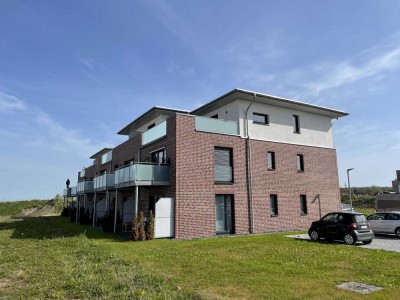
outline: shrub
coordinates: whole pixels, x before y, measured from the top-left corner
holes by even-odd
[[[143,212],[140,212],[139,215],[139,222],[138,220],[139,226],[139,232],[138,239],[139,241],[143,241],[146,240],[146,234],[145,230],[144,217]]]
[[[137,214],[135,214],[132,222],[132,227],[133,239],[134,241],[138,241],[139,235],[139,225],[138,221]]]
[[[149,215],[148,221],[146,225],[146,236],[147,240],[154,240],[154,218],[152,210],[150,210]]]

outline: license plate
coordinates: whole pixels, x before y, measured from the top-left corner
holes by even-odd
[[[360,226],[362,229],[366,229],[368,227],[366,225],[362,225]]]

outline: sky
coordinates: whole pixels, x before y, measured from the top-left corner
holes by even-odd
[[[48,199],[62,193],[67,177],[74,185],[79,170],[91,164],[90,156],[105,147],[114,147],[127,139],[115,133],[154,105],[191,110],[235,88],[240,88],[297,100],[345,111],[351,114],[334,122],[334,138],[337,151],[340,186],[346,185],[346,169],[355,168],[350,172],[351,186],[390,186],[400,165],[400,1],[272,1],[212,0],[130,1],[72,0],[46,1],[2,0],[0,4],[0,201],[30,199]]]

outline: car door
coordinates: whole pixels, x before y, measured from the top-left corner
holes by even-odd
[[[387,218],[385,221],[385,225],[384,232],[389,233],[394,233],[396,228],[400,226],[400,214],[396,213],[389,213],[387,214]]]
[[[376,213],[372,215],[371,215],[367,218],[370,225],[371,230],[375,232],[385,232],[385,220],[387,216],[387,214],[385,213]]]
[[[335,213],[329,215],[329,218],[326,218],[325,222],[326,230],[325,228],[326,234],[326,238],[330,239],[334,239],[338,238],[339,234],[338,222],[338,218],[339,214]]]

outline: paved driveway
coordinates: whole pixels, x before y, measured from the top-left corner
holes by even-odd
[[[375,238],[372,243],[368,245],[364,245],[361,243],[357,243],[357,247],[372,249],[376,249],[396,252],[400,252],[400,239],[398,238],[394,235],[376,235]],[[290,235],[286,237],[288,237],[297,239],[302,240],[307,240],[311,241],[308,235],[309,234],[301,234],[297,235]],[[338,241],[336,241],[332,243],[341,243],[345,246],[344,242]],[[329,243],[331,242],[327,242],[322,239],[321,242],[324,243]]]

